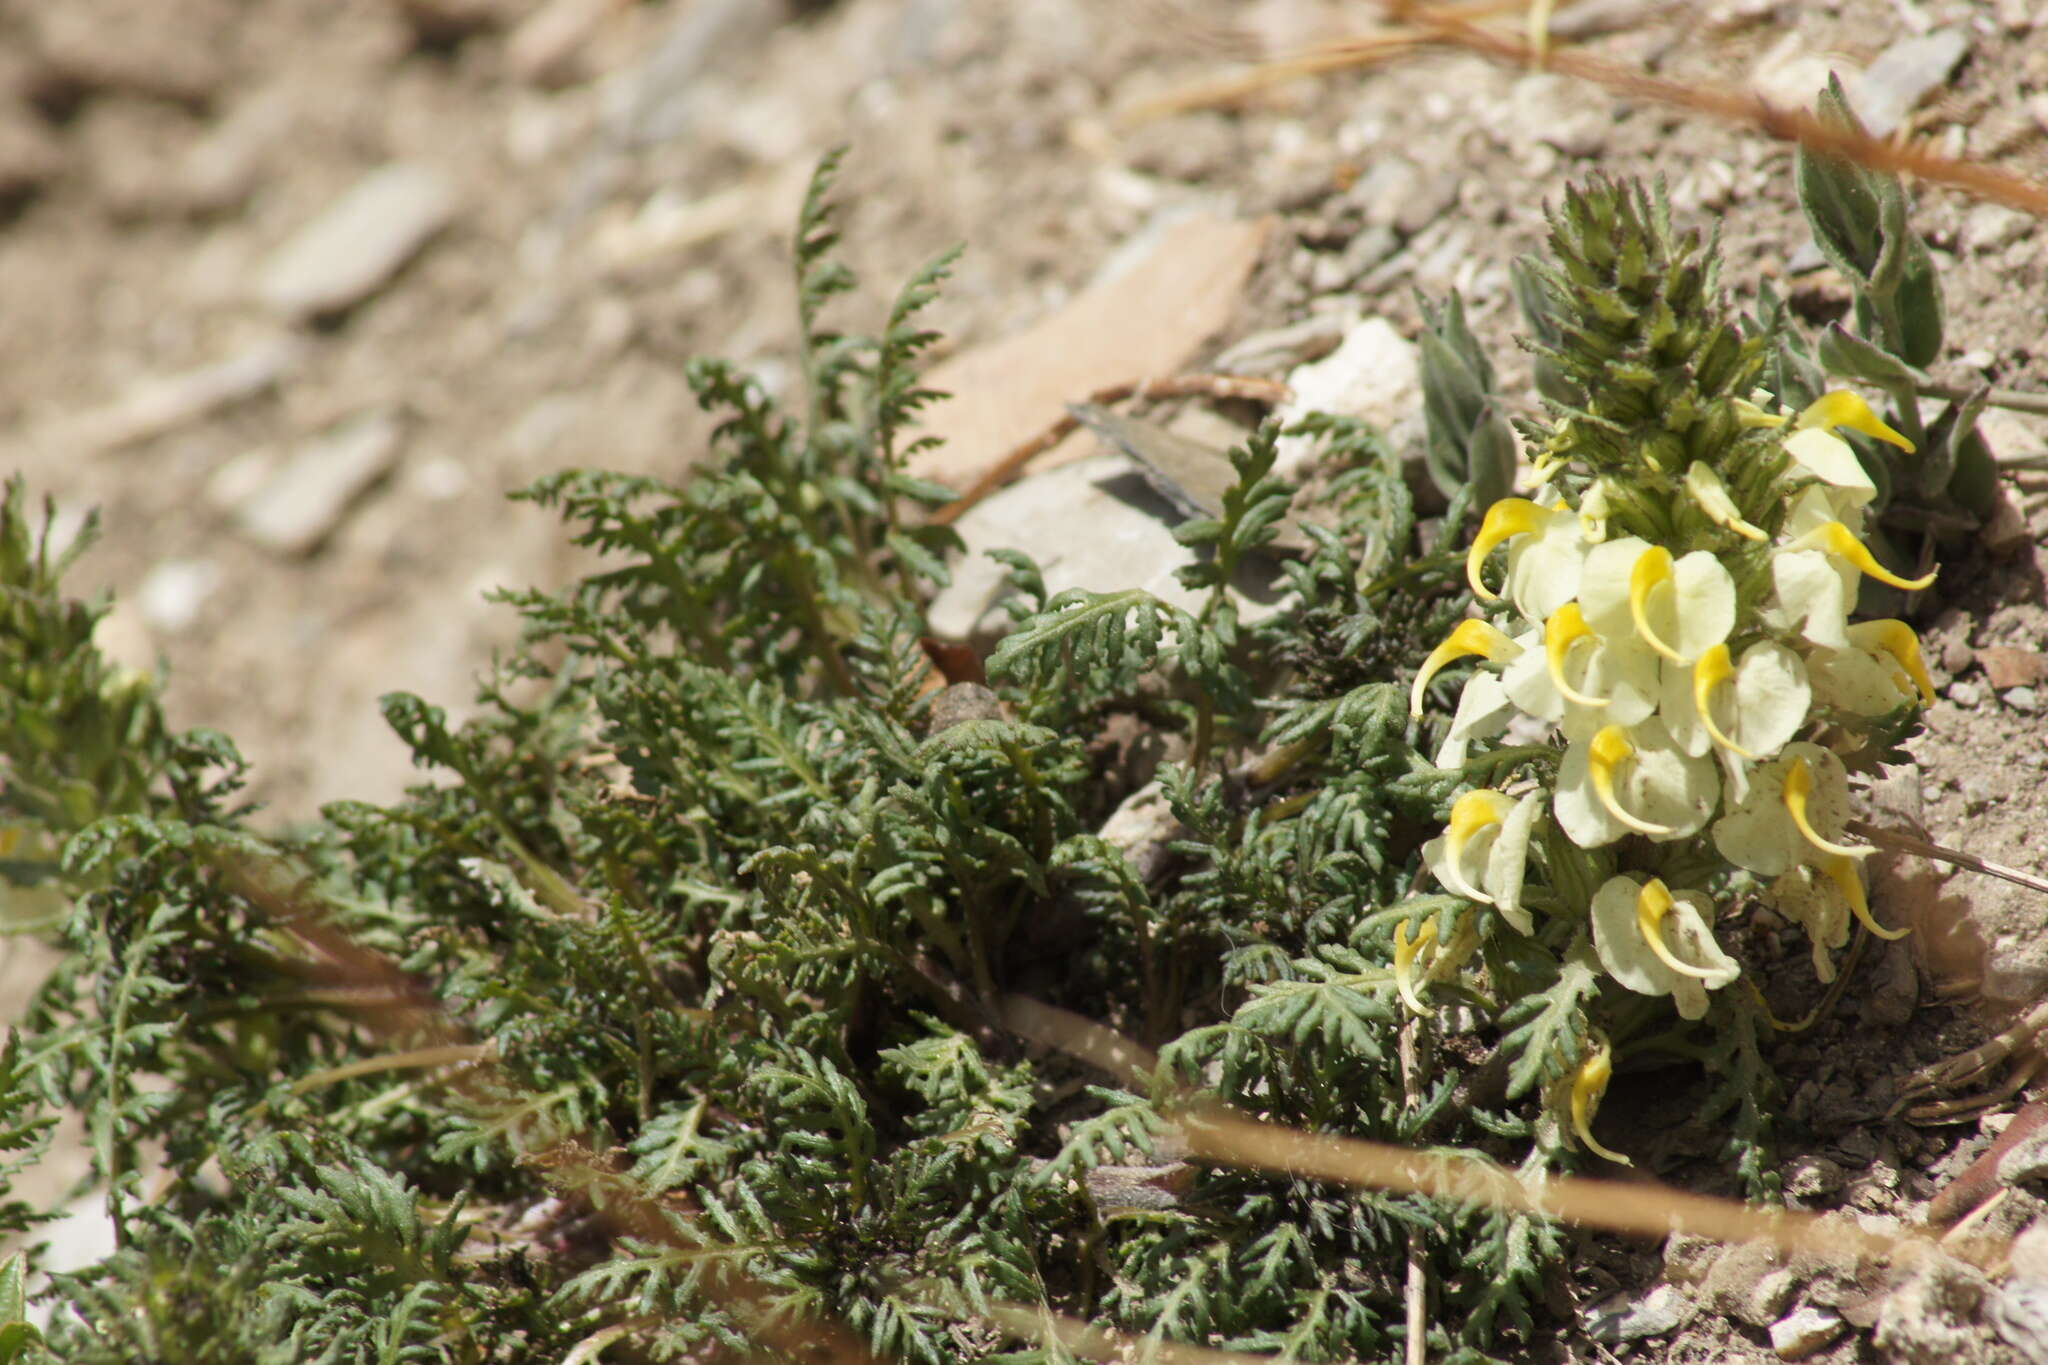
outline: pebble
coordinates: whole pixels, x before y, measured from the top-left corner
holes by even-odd
[[[1697,1307],[1677,1287],[1664,1282],[1655,1286],[1639,1298],[1626,1295],[1612,1297],[1591,1309],[1584,1316],[1584,1329],[1594,1341],[1617,1343],[1667,1335],[1677,1330],[1693,1317]]]
[[[933,635],[956,640],[983,640],[1009,620],[998,604],[1008,593],[1007,570],[981,552],[995,548],[1016,548],[1036,559],[1051,594],[1078,587],[1104,593],[1138,586],[1185,610],[1199,611],[1203,597],[1180,586],[1175,571],[1190,562],[1190,552],[1172,537],[1173,513],[1144,505],[1153,496],[1137,461],[1118,454],[1081,459],[1034,475],[985,498],[956,523],[967,551],[952,567],[953,580],[931,603],[928,619]]]
[[[2002,694],[2002,701],[2010,708],[2023,714],[2038,714],[2043,707],[2038,690],[2032,686],[2018,686],[2010,689]]]
[[[1295,396],[1275,413],[1283,424],[1295,422],[1312,411],[1362,418],[1385,429],[1420,406],[1421,388],[1418,350],[1385,319],[1373,316],[1352,329],[1337,350],[1322,360],[1296,368],[1286,379]],[[1314,457],[1316,446],[1310,438],[1289,437],[1281,439],[1275,473],[1285,479],[1298,478]]]
[[[1991,1300],[1988,1313],[1994,1329],[2005,1342],[2014,1348],[2028,1365],[2048,1365],[2048,1281],[2014,1278],[2001,1287]]]
[[[329,536],[358,497],[393,467],[399,453],[402,433],[398,418],[387,410],[362,414],[307,444],[237,510],[236,521],[254,542],[281,553],[299,555],[311,553]]]
[[[1951,684],[1947,690],[1947,699],[1960,708],[1973,708],[1979,706],[1984,698],[1984,689],[1978,684],[1968,681],[1958,681]]]
[[[1944,83],[1969,50],[1968,33],[1959,26],[1900,39],[1885,49],[1849,89],[1850,102],[1870,135],[1882,138],[1895,131],[1929,94]]]
[[[1797,276],[1812,273],[1825,267],[1827,262],[1817,243],[1811,237],[1794,249],[1784,265],[1784,273],[1789,276]]]
[[[1842,1187],[1846,1174],[1843,1167],[1828,1158],[1818,1155],[1807,1155],[1796,1159],[1789,1164],[1784,1174],[1784,1190],[1787,1195],[1810,1201],[1833,1194]]]
[[[1730,1248],[1716,1260],[1703,1285],[1704,1292],[1716,1310],[1758,1329],[1768,1328],[1786,1309],[1799,1287],[1799,1277],[1791,1268],[1781,1265],[1779,1251],[1765,1243],[1750,1243]]]
[[[1843,1334],[1847,1326],[1838,1314],[1824,1308],[1808,1307],[1799,1310],[1771,1325],[1769,1332],[1773,1351],[1780,1358],[1786,1360],[1800,1360],[1829,1345]]]
[[[1963,223],[1962,238],[1977,253],[1988,253],[1999,249],[2019,239],[2029,231],[2033,221],[2029,215],[2000,204],[1981,204],[1969,211]]]
[[[212,560],[166,560],[152,568],[137,589],[137,606],[144,620],[153,628],[167,634],[176,634],[191,625],[208,599],[220,585],[224,574],[221,567]]]
[[[1999,1159],[1996,1172],[1999,1183],[2003,1186],[2010,1187],[2030,1182],[2048,1180],[2048,1127],[2044,1127],[2021,1139]]]
[[[451,183],[438,171],[417,163],[395,162],[371,172],[271,254],[259,270],[258,296],[265,304],[289,318],[310,319],[335,315],[364,300],[381,287],[453,218],[457,204]]]

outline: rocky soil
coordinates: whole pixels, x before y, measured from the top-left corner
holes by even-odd
[[[1460,289],[1512,392],[1526,391],[1506,263],[1541,240],[1543,201],[1592,171],[1664,176],[1680,214],[1717,227],[1739,300],[1768,278],[1812,321],[1841,315],[1849,293],[1814,251],[1792,192],[1790,151],[1760,134],[1457,53],[1272,87],[1233,104],[1132,122],[1134,103],[1239,69],[1235,59],[1339,33],[1367,7],[1320,0],[839,0],[158,0],[0,1],[0,467],[55,498],[67,527],[98,506],[106,537],[80,582],[119,595],[106,644],[137,667],[168,667],[173,718],[233,733],[281,821],[335,797],[390,798],[411,775],[373,700],[398,687],[460,711],[474,675],[515,628],[488,588],[559,583],[578,567],[550,518],[503,495],[566,463],[684,475],[708,429],[680,377],[686,356],[729,355],[778,388],[793,382],[788,223],[818,155],[847,143],[845,251],[865,280],[847,315],[865,326],[909,271],[956,241],[969,247],[933,319],[947,334],[953,474],[971,473],[1098,387],[1206,367],[1280,379],[1325,356],[1317,396],[1415,438],[1417,296]],[[1935,1127],[1891,1117],[1906,1072],[1974,1044],[2048,990],[2048,897],[2005,881],[1903,858],[1878,883],[1882,913],[1921,928],[1908,945],[1868,954],[1847,1005],[1780,1056],[1794,1083],[1785,1176],[1796,1202],[1867,1222],[1910,1221],[2006,1127],[2020,1101]],[[2048,169],[2048,19],[2031,0],[1590,0],[1558,6],[1557,35],[1618,64],[1803,102],[1836,70],[1875,125],[2035,176]],[[1990,1222],[2022,1238],[2002,1279],[1939,1263],[1896,1285],[1855,1266],[1797,1263],[1675,1239],[1661,1250],[1592,1238],[1576,1284],[1574,1358],[2048,1361],[2048,1223],[2034,1222],[2044,1162],[2014,1164]],[[2001,410],[1985,426],[2009,472],[2006,514],[1948,563],[1920,621],[1942,697],[1878,804],[1892,825],[2016,868],[2048,866],[2047,422]],[[2018,211],[1923,187],[1915,221],[1937,250],[1950,307],[1945,378],[2048,391],[2048,230]],[[1717,1138],[1674,1120],[1649,1169],[1662,1179],[1718,1190]],[[1110,524],[1055,497],[1074,550]],[[34,970],[21,946],[0,969],[0,994]],[[1176,418],[1201,439],[1221,439],[1211,414]],[[1084,432],[1053,459],[1094,452]]]

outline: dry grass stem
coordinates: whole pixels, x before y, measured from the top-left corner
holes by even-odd
[[[1619,96],[1663,105],[1757,129],[1768,136],[1894,174],[1908,175],[2041,216],[2048,216],[2048,185],[2017,173],[1972,160],[1944,156],[1919,145],[1876,138],[1831,127],[1806,110],[1775,107],[1751,92],[1694,81],[1670,80],[1552,45],[1541,51],[1525,37],[1478,25],[1449,6],[1402,5],[1394,11],[1401,24],[1380,32],[1332,41],[1300,54],[1263,63],[1244,73],[1194,86],[1134,105],[1125,112],[1129,119],[1145,119],[1238,101],[1260,90],[1291,81],[1367,67],[1433,47],[1470,51],[1510,66],[1541,67],[1603,87]]]

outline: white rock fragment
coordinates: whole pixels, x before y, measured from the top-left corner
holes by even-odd
[[[1948,27],[1921,35],[1904,37],[1893,43],[1846,89],[1855,112],[1871,136],[1884,137],[1896,130],[1922,101],[1944,83],[1969,50],[1968,34],[1962,27]]]
[[[1683,1326],[1696,1312],[1695,1304],[1679,1289],[1667,1282],[1657,1285],[1639,1298],[1626,1295],[1614,1296],[1587,1312],[1584,1322],[1586,1333],[1597,1342],[1617,1343],[1667,1335]]]
[[[400,162],[387,165],[369,174],[271,254],[259,271],[258,296],[268,306],[286,316],[299,319],[335,314],[360,302],[382,286],[452,219],[456,206],[454,188],[440,172],[421,164]]]
[[[1385,429],[1420,410],[1421,382],[1417,348],[1383,318],[1372,317],[1352,329],[1334,353],[1290,372],[1287,381],[1295,396],[1275,414],[1287,424],[1314,412],[1361,418]],[[1281,439],[1274,473],[1285,479],[1300,480],[1315,455],[1315,442],[1301,436]]]
[[[1796,1311],[1772,1325],[1769,1330],[1773,1351],[1779,1358],[1790,1361],[1802,1359],[1825,1347],[1841,1336],[1847,1326],[1838,1314],[1823,1308],[1807,1307]]]
[[[1007,591],[1007,570],[984,554],[989,549],[1016,548],[1039,563],[1049,594],[1077,588],[1106,592],[1139,587],[1178,607],[1197,612],[1205,595],[1183,589],[1173,574],[1191,561],[1191,552],[1172,538],[1171,517],[1155,514],[1119,495],[1151,496],[1138,462],[1120,454],[1079,460],[1026,479],[987,498],[960,518],[956,526],[968,551],[953,567],[953,581],[932,603],[928,619],[935,634],[951,639],[969,639]]]
[[[143,619],[154,629],[169,634],[180,632],[192,624],[207,601],[220,585],[223,575],[221,567],[215,561],[176,559],[159,563],[145,576],[137,591],[137,605]]]
[[[306,445],[237,510],[236,520],[248,536],[263,546],[287,554],[309,554],[333,531],[354,501],[393,467],[400,450],[401,430],[397,416],[387,411],[376,411],[359,416]]]

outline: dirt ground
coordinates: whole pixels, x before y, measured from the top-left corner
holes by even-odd
[[[1414,296],[1460,288],[1513,393],[1527,390],[1505,265],[1540,242],[1542,203],[1590,171],[1663,175],[1682,215],[1719,227],[1736,297],[1772,278],[1810,320],[1840,315],[1847,287],[1812,259],[1786,150],[1760,134],[1453,53],[1269,89],[1241,104],[1133,124],[1119,116],[1136,101],[1232,71],[1245,49],[1286,50],[1361,22],[1369,6],[1320,0],[789,0],[64,0],[0,1],[0,462],[75,518],[97,505],[107,534],[79,582],[119,595],[108,646],[138,666],[168,665],[173,720],[228,730],[256,765],[257,791],[286,819],[338,797],[389,799],[412,776],[374,698],[404,688],[460,712],[475,674],[516,628],[487,588],[559,583],[577,566],[552,519],[502,495],[568,463],[681,475],[708,430],[680,376],[686,356],[720,353],[788,384],[795,327],[787,233],[806,175],[823,150],[846,143],[844,251],[865,285],[844,316],[867,326],[908,272],[954,242],[969,248],[933,317],[952,351],[990,344],[1054,313],[1148,228],[1196,211],[1275,221],[1232,319],[1198,354],[1312,317],[1382,316],[1411,338],[1421,319]],[[1994,879],[1910,864],[1879,885],[1895,917],[1969,928],[1868,957],[1851,1006],[1795,1048],[1791,1169],[1810,1173],[1808,1204],[1906,1219],[1996,1131],[1998,1119],[1924,1128],[1885,1118],[1902,1071],[1980,1041],[1988,1024],[2048,991],[2048,898]],[[1830,70],[1863,71],[1903,37],[1958,32],[1963,55],[1908,116],[1902,135],[2036,176],[2048,167],[2048,19],[2031,0],[1593,1],[1560,7],[1559,31],[1607,60],[1677,78],[1806,99]],[[2021,471],[2006,480],[2027,535],[1953,559],[1922,627],[1941,695],[1889,799],[1930,838],[2021,869],[2048,866],[2048,698],[1985,661],[2029,669],[2045,647],[2043,483]],[[1944,378],[2048,391],[2048,232],[2026,216],[1922,187],[1915,222],[1937,250],[1950,310]],[[293,303],[278,255],[366,176],[395,162],[425,168],[418,247],[338,305]],[[1691,1360],[1771,1358],[1766,1327],[1666,1253],[1610,1247],[1591,1256],[1575,1293],[1584,1307],[1666,1277],[1701,1311],[1671,1333],[1573,1351]],[[2048,421],[2001,411],[1987,428],[2001,458],[2048,451]],[[1679,1131],[1658,1176],[1712,1186],[1714,1141]],[[1888,1358],[1846,1308],[1851,1329],[1812,1359]],[[307,470],[341,447],[360,457],[356,481],[335,490]]]

